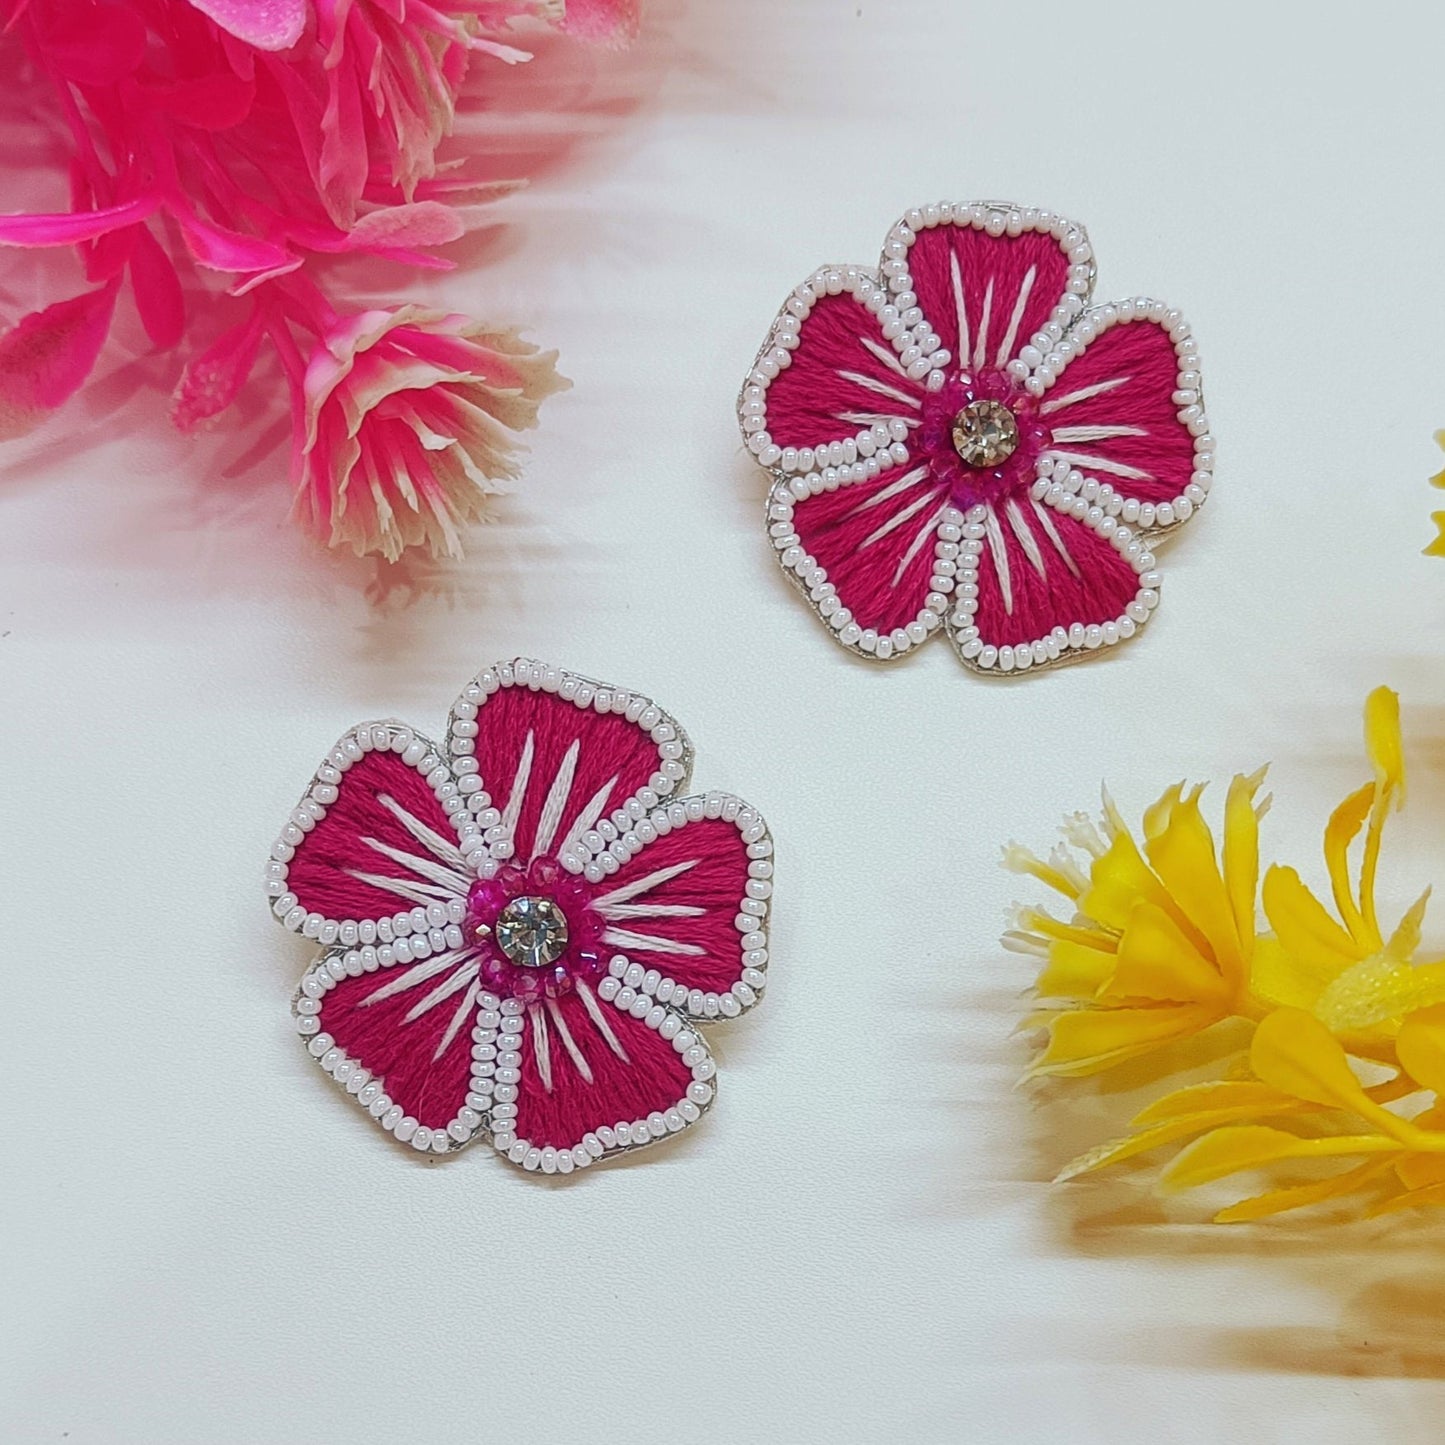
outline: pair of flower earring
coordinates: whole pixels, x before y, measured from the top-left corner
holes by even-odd
[[[389,1134],[423,1154],[450,1155],[480,1137],[526,1171],[565,1175],[686,1131],[715,1100],[715,1065],[703,1030],[753,1009],[765,986],[774,845],[758,811],[725,792],[688,793],[693,753],[683,728],[646,697],[520,658],[482,670],[452,707],[442,744],[395,720],[356,726],[327,755],[270,854],[267,889],[276,917],[323,948],[294,995],[294,1021],[311,1058]],[[942,630],[967,667],[1011,676],[1082,658],[1134,636],[1159,601],[1152,539],[1185,523],[1207,497],[1214,451],[1202,407],[1198,351],[1179,313],[1147,298],[1091,307],[1095,262],[1083,228],[1049,212],[985,203],[913,209],[889,232],[879,267],[822,267],[790,294],[741,390],[740,419],[748,450],[772,473],[767,532],[783,566],[839,645],[874,661],[896,660]]]

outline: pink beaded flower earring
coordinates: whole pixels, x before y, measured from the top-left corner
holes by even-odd
[[[1156,538],[1183,525],[1207,498],[1215,450],[1203,409],[1198,349],[1180,313],[1146,297],[1093,307],[1094,255],[1082,227],[1050,212],[988,202],[911,209],[889,233],[879,267],[823,266],[790,294],[742,388],[738,413],[748,449],[775,478],[767,500],[770,539],[785,570],[841,645],[870,660],[895,660],[944,629],[965,666],[1012,675],[1083,657],[1134,636],[1158,603],[1160,578],[1152,551]]]
[[[649,699],[523,658],[484,669],[453,706],[443,746],[396,721],[365,724],[350,730],[326,757],[272,850],[267,872],[272,910],[285,926],[322,945],[293,1001],[296,1026],[311,1057],[385,1131],[418,1151],[450,1155],[480,1136],[526,1170],[564,1174],[679,1133],[698,1121],[716,1095],[715,1064],[700,1029],[738,1016],[759,1003],[766,979],[773,843],[758,812],[725,792],[687,795],[693,750],[681,728]]]

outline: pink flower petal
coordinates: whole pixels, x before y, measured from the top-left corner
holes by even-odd
[[[688,991],[725,995],[751,970],[736,921],[744,906],[755,907],[748,890],[753,862],[738,823],[706,816],[687,822],[649,843],[601,883],[590,905],[611,925],[603,941],[645,968],[658,970],[670,982],[665,992],[674,1007],[695,1018],[705,1017],[700,998],[688,999]],[[756,933],[765,937],[766,919],[758,917]],[[743,1008],[753,999],[750,988],[738,1000]],[[765,942],[752,942],[748,948],[766,949]]]
[[[179,280],[173,263],[148,229],[139,226],[134,233],[135,241],[130,260],[132,287],[137,309],[150,339],[160,350],[168,350],[177,345],[184,331],[185,319],[185,303]]]
[[[798,345],[791,351],[791,362],[765,389],[763,422],[774,444],[781,448],[816,448],[854,438],[894,418],[916,426],[924,394],[923,383],[903,374],[896,349],[884,336],[877,314],[852,294],[820,295],[801,323]]]
[[[279,51],[289,48],[299,39],[306,23],[309,8],[305,0],[189,0],[194,7],[236,38],[260,50]]]
[[[446,244],[458,239],[467,232],[463,217],[455,208],[435,201],[425,201],[373,210],[361,216],[352,227],[347,238],[347,249],[363,249],[389,247],[436,246]]]
[[[142,222],[157,209],[155,197],[145,196],[117,205],[96,210],[51,214],[18,214],[0,215],[0,245],[27,247],[67,246],[94,240],[120,228]]]
[[[1109,540],[1076,519],[1024,497],[986,508],[984,542],[975,573],[966,565],[959,566],[960,590],[972,580],[978,589],[976,614],[956,610],[949,619],[961,648],[972,639],[979,647],[963,653],[966,661],[975,659],[980,648],[1031,645],[1060,630],[1064,637],[1077,627],[1075,651],[1084,648],[1084,630],[1118,622],[1141,597],[1144,585],[1130,560]],[[1126,636],[1140,623],[1132,620],[1125,627]]]
[[[637,39],[640,27],[640,0],[567,0],[562,28],[569,34],[589,42],[621,48]]]
[[[388,919],[417,907],[417,893],[435,897],[435,870],[441,865],[457,871],[456,832],[435,788],[426,781],[425,756],[411,763],[395,752],[367,751],[342,772],[334,801],[324,805],[324,816],[298,840],[282,874],[287,892],[295,898],[287,926],[300,929],[310,913],[336,923]],[[344,738],[328,766],[355,750]],[[419,841],[418,829],[431,833],[434,842]],[[430,754],[431,770],[439,766],[439,758]],[[457,894],[465,893],[465,879],[456,885]]]
[[[604,1136],[601,1152],[650,1142],[682,1129],[688,1121],[679,1110],[694,1082],[693,1069],[658,1031],[593,994],[593,1009],[574,991],[555,1000],[556,1012],[534,1005],[546,1031],[540,1033],[530,1018],[521,1029],[517,1047],[522,1059],[516,1101],[515,1138],[537,1149],[571,1150],[602,1130],[627,1129],[627,1137],[608,1145]],[[700,1063],[705,1059],[704,1071],[711,1073],[711,1059],[699,1035],[692,1035]],[[656,1133],[649,1132],[646,1122],[655,1115],[663,1127]],[[702,1085],[704,1101],[711,1101],[711,1085]],[[673,1110],[674,1130],[665,1123],[668,1112]],[[699,1106],[690,1102],[690,1112],[696,1117]],[[517,1163],[526,1157],[514,1150]]]
[[[682,750],[682,736],[675,724],[654,709],[657,719],[648,729],[619,715],[581,706],[552,692],[514,685],[501,687],[476,708],[475,720],[455,718],[452,745],[472,741],[483,780],[514,841],[515,855],[523,864],[536,855],[554,855],[657,778],[663,792],[672,791],[672,781],[657,777],[664,766],[674,766],[667,753]]]
[[[970,374],[1005,367],[1032,339],[1062,300],[1069,278],[1070,260],[1060,241],[1050,234],[1038,232],[994,236],[972,226],[947,223],[918,231],[905,256],[908,277],[925,319],[959,367]]]
[[[269,272],[293,269],[298,260],[282,247],[262,238],[245,235],[203,220],[196,215],[182,212],[175,216],[190,251],[199,264],[211,269],[236,273]]]
[[[1084,317],[1100,326],[1099,334],[1064,366],[1042,403],[1041,416],[1051,429],[1049,451],[1123,496],[1144,503],[1175,503],[1189,485],[1197,467],[1195,436],[1184,418],[1199,410],[1197,373],[1192,397],[1174,400],[1185,365],[1164,325],[1145,319],[1108,324],[1101,309]]]
[[[359,1068],[381,1083],[389,1100],[425,1129],[444,1132],[465,1107],[471,1074],[472,1029],[476,1014],[475,963],[455,962],[437,967],[438,954],[419,965],[396,963],[338,981],[320,996],[319,1029]]]
[[[0,338],[0,441],[26,434],[79,388],[91,371],[109,330],[117,289],[113,283],[29,314]]]
[[[144,21],[129,4],[84,4],[36,7],[35,28],[48,65],[67,80],[85,87],[109,87],[134,73],[144,57],[147,43],[147,29]]]
[[[918,621],[927,608],[939,527],[948,503],[947,486],[934,480],[925,464],[889,468],[874,478],[796,501],[783,486],[775,489],[770,515],[778,525],[777,509],[787,509],[802,552],[823,569],[842,606],[851,612],[854,627],[887,636]],[[786,554],[782,554],[790,579],[803,581]],[[856,637],[850,644],[830,622],[830,631],[847,645],[858,647]],[[891,645],[884,656],[895,657],[902,653]]]
[[[262,332],[258,313],[253,313],[248,320],[222,334],[213,345],[191,359],[184,369],[173,398],[172,421],[180,431],[188,431],[229,407],[250,373],[257,356]]]

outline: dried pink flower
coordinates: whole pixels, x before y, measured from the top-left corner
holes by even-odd
[[[511,64],[529,57],[499,37],[519,17],[550,20],[589,38],[613,43],[634,29],[636,0],[570,0],[565,18],[559,0],[146,0],[78,5],[72,0],[0,0],[0,44],[24,48],[34,73],[53,87],[57,112],[73,138],[70,212],[0,216],[0,247],[77,247],[89,282],[85,292],[26,316],[0,339],[0,440],[32,429],[82,384],[101,350],[119,294],[127,287],[150,340],[161,351],[183,345],[198,311],[219,313],[203,331],[219,338],[190,357],[179,378],[171,415],[183,431],[220,414],[233,402],[266,340],[275,347],[288,375],[304,473],[305,512],[328,540],[392,556],[416,541],[455,555],[460,522],[474,516],[490,482],[512,475],[509,431],[535,423],[537,402],[557,386],[552,353],[540,353],[506,330],[410,308],[364,313],[371,320],[341,323],[319,284],[328,257],[360,254],[413,267],[448,268],[437,252],[480,222],[478,206],[520,183],[475,181],[461,161],[439,158],[472,57]],[[345,397],[365,424],[340,436],[326,421],[330,402]],[[410,482],[395,469],[401,455],[420,469]],[[437,370],[419,384],[404,380],[425,362]],[[333,440],[351,449],[344,459],[321,455]],[[303,356],[325,334],[310,374]],[[352,477],[358,466],[368,479],[364,501]],[[394,395],[419,393],[405,408]],[[402,365],[413,336],[419,351]]]
[[[303,381],[305,428],[295,455],[296,507],[310,529],[330,546],[348,546],[359,555],[377,553],[394,562],[407,547],[424,546],[434,555],[460,556],[462,525],[482,518],[486,499],[502,490],[498,482],[516,477],[513,433],[535,426],[540,400],[563,385],[554,370],[555,353],[543,353],[511,331],[496,331],[460,315],[404,306],[341,317],[326,332],[307,364]]]

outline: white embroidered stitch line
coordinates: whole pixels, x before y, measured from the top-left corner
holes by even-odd
[[[612,907],[632,899],[678,877],[697,866],[699,858],[670,864],[628,884],[619,887],[593,899],[592,906],[604,914]]]
[[[575,738],[565,753],[542,808],[531,853],[533,859],[542,855],[550,848],[572,787],[580,751],[581,739]]]
[[[510,795],[502,813],[501,826],[515,839],[516,830],[530,777],[535,753],[535,733],[529,729],[514,778]]]
[[[836,369],[835,374],[844,380],[876,394],[884,396],[914,410],[921,410],[921,402],[889,385],[857,372],[848,370]]]
[[[397,818],[412,836],[426,847],[438,861],[454,870],[464,867],[464,859],[455,844],[449,842],[401,805],[387,793],[377,793],[377,801]]]
[[[433,1062],[439,1062],[468,1019],[472,1016],[480,990],[480,981],[474,978],[453,1015],[433,1056]]]
[[[996,576],[1006,612],[1011,616],[1013,611],[1013,597],[1011,573],[1007,550],[997,515],[992,506],[983,507],[985,534],[994,564]]]
[[[934,501],[934,494],[926,494],[915,499],[868,535],[858,546],[856,550],[861,552],[906,523]]]
[[[1007,330],[996,355],[996,367],[1003,368],[1012,357],[1022,319],[1037,276],[1037,267],[1031,265],[1021,285],[1020,290]]]
[[[1039,407],[1040,415],[1049,415],[1060,410],[1093,398],[1125,385],[1132,380],[1132,376],[1124,376],[1084,387],[1059,397],[1051,397]]]
[[[578,1073],[586,1083],[593,1084],[594,1078],[590,1066],[578,1047],[556,1000],[548,998],[547,1005],[554,1028],[561,1040]]]
[[[900,560],[891,579],[891,586],[896,589],[900,584],[907,570],[928,543],[935,539],[937,531],[950,509],[949,504],[945,503],[938,508],[921,529]]]
[[[901,378],[908,380],[907,373],[900,363],[896,353],[890,350],[886,350],[871,338],[865,336],[859,338],[860,344],[873,356]]]
[[[611,927],[606,930],[603,936],[607,942],[624,951],[644,951],[692,956],[702,956],[706,951],[701,947],[650,934],[644,934],[621,928]]]
[[[613,1053],[625,1063],[630,1064],[631,1060],[610,1024],[603,1016],[599,1002],[592,990],[585,982],[578,980],[576,984],[576,990],[587,1011]]]
[[[974,349],[973,364],[975,371],[982,369],[986,352],[986,341],[992,308],[994,292],[994,278],[990,276],[985,292],[982,313]]]
[[[1147,429],[1129,425],[1105,425],[1101,424],[1054,428],[1052,435],[1052,442],[1081,443],[1106,440],[1123,437],[1141,437],[1150,435]]]
[[[461,990],[476,977],[479,971],[479,964],[474,960],[458,968],[455,973],[422,998],[404,1017],[403,1023],[412,1023]]]
[[[385,857],[411,870],[414,874],[445,894],[458,895],[465,893],[469,881],[461,872],[417,855],[404,852],[370,836],[364,836],[361,841]]]
[[[1080,569],[1059,533],[1049,511],[1036,501],[1032,501],[1031,505],[1043,528],[1071,573],[1077,578],[1081,577]]]

